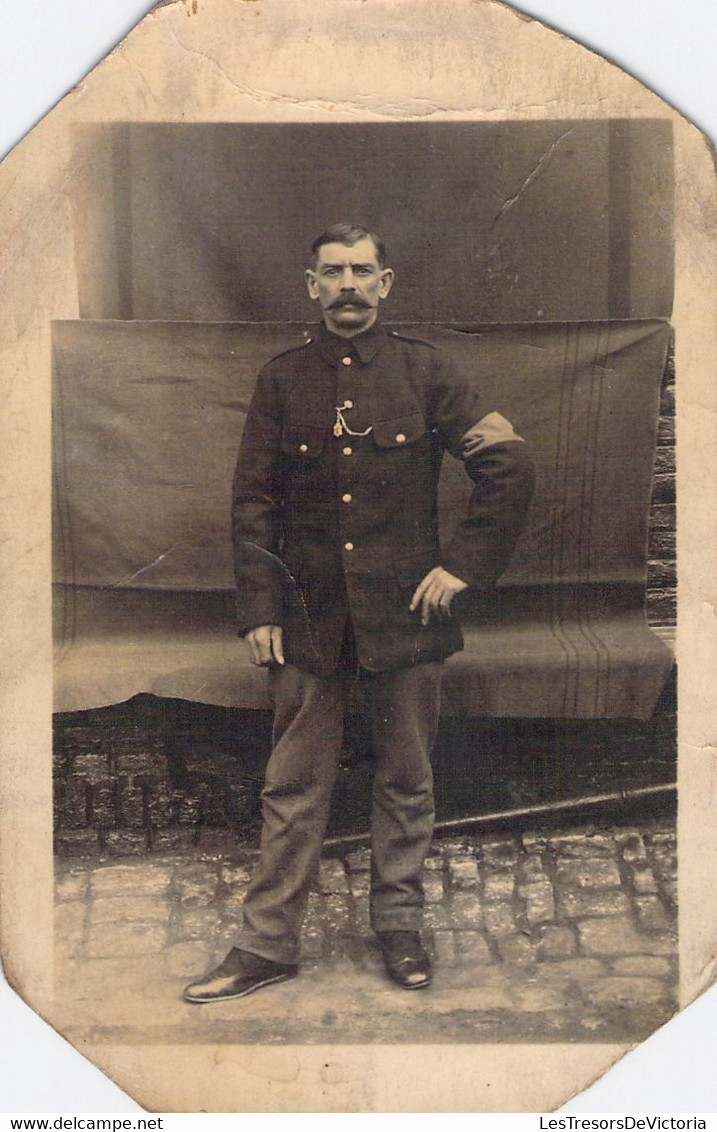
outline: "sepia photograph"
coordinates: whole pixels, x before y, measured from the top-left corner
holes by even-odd
[[[645,1036],[675,1010],[675,693],[671,639],[675,613],[672,306],[672,147],[669,121],[354,125],[122,124],[78,126],[71,140],[83,173],[73,199],[80,319],[53,323],[55,620],[55,848],[58,872],[57,961],[81,1030],[134,1040],[237,1040],[359,1041],[610,1040]],[[296,977],[296,983],[237,1006],[246,994]],[[408,1004],[398,991],[432,988]]]
[[[137,1099],[161,1108],[257,1111],[256,1093],[234,1083],[151,1080],[155,1053],[165,1067],[202,1049],[216,1060],[310,1058],[361,1058],[437,1055],[533,1058],[529,1078],[557,1056],[582,1088],[591,1071],[658,1030],[679,1010],[693,974],[681,970],[678,918],[678,679],[675,429],[680,377],[680,177],[675,115],[615,98],[612,112],[517,115],[307,114],[230,115],[208,96],[204,116],[185,87],[172,113],[133,112],[126,93],[58,120],[62,154],[62,249],[51,260],[53,298],[37,308],[47,393],[53,647],[42,739],[48,753],[45,877],[35,899],[49,909],[50,984],[36,997],[53,1026],[124,1085],[129,1066],[148,1059]],[[311,1110],[313,1085],[300,1103],[290,1089],[273,1103]],[[377,1110],[349,1088],[343,1111]],[[155,18],[177,21],[176,3]]]

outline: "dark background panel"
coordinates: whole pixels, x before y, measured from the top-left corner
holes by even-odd
[[[650,120],[615,122],[585,120],[512,123],[272,124],[109,124],[76,126],[74,140],[77,161],[85,174],[73,183],[81,318],[216,321],[293,321],[312,316],[302,277],[312,239],[332,221],[347,218],[366,224],[384,236],[397,280],[385,312],[393,320],[444,322],[563,320],[669,316],[672,302],[672,159],[670,123]]]
[[[258,366],[285,347],[302,343],[302,325],[80,321],[53,324],[55,374],[56,580],[79,584],[205,590],[233,587],[229,522],[231,479],[243,425]],[[644,583],[646,529],[660,386],[669,336],[667,323],[648,322],[476,327],[464,333],[415,324],[406,329],[439,344],[480,385],[485,409],[502,411],[531,445],[537,464],[536,492],[524,534],[504,580],[528,585],[560,581]],[[447,460],[441,490],[442,537],[446,543],[465,509],[471,485],[461,467]]]

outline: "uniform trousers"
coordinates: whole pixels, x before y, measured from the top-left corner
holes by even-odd
[[[317,676],[289,665],[272,667],[269,675],[274,711],[273,744],[262,795],[262,827],[259,858],[243,906],[243,924],[236,946],[280,963],[292,964],[298,961],[301,929],[310,890],[316,879],[342,749],[344,714],[355,675],[343,666],[331,676]],[[433,778],[430,758],[438,727],[442,662],[429,662],[394,671],[370,673],[362,670],[359,678],[365,683],[371,720],[375,762],[370,829],[371,856],[370,919],[374,931],[419,930],[422,918],[424,862],[432,839],[434,817]]]

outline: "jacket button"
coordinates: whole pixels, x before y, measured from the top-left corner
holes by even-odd
[[[353,407],[353,401],[349,399],[347,399],[346,401],[345,399],[344,407],[347,409],[352,409]]]
[[[354,544],[351,542],[346,542],[345,545],[345,550],[348,551],[352,551],[354,548]]]
[[[300,452],[305,453],[308,451],[308,445],[304,443],[302,443],[299,448]]]
[[[345,356],[342,360],[343,365],[348,366],[352,365],[352,360],[350,356]]]
[[[348,456],[352,455],[353,449],[349,446],[347,446],[342,449],[343,455]]]
[[[346,493],[342,495],[342,501],[345,503],[350,503],[352,500],[352,496],[350,493]]]
[[[404,443],[406,440],[406,436],[402,433],[398,433],[395,438],[396,442],[400,444]]]

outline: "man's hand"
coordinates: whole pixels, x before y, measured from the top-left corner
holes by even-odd
[[[245,638],[249,644],[253,664],[260,666],[268,666],[274,663],[281,665],[285,664],[283,650],[283,632],[281,626],[271,625],[263,625],[255,628],[246,633]]]
[[[414,593],[409,607],[412,612],[421,606],[421,621],[423,625],[428,625],[431,613],[441,616],[449,616],[451,603],[455,595],[468,588],[468,584],[451,574],[442,567],[438,566],[431,570],[421,582]]]

